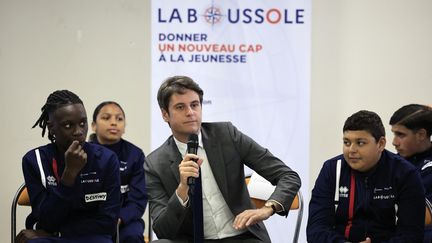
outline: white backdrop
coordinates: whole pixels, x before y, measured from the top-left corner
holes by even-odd
[[[191,0],[182,1],[164,0],[154,0],[151,7],[152,37],[152,104],[151,147],[155,150],[170,134],[169,126],[162,120],[156,97],[157,90],[162,81],[172,75],[188,75],[198,83],[204,91],[203,121],[232,121],[240,130],[254,139],[284,161],[289,166],[299,173],[302,179],[302,188],[308,189],[309,153],[309,95],[310,73],[310,1],[213,1]],[[286,242],[287,233],[292,236],[294,217],[288,217],[289,222],[283,217],[273,217],[265,222],[273,242]],[[307,214],[306,210],[303,220],[305,226]],[[251,172],[246,167],[246,174]],[[306,241],[300,237],[300,242]]]

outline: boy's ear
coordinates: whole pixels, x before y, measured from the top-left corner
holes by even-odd
[[[428,139],[426,129],[422,128],[420,129],[416,132],[416,137],[420,140],[422,141],[426,139],[429,140],[429,137]]]
[[[386,139],[383,135],[378,141],[379,150],[382,151],[384,151],[386,144]]]

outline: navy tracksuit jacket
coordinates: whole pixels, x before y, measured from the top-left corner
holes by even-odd
[[[412,156],[406,159],[410,162],[416,167],[418,172],[420,173],[423,184],[425,190],[426,198],[426,202],[429,208],[432,209],[432,147],[430,149],[418,154]],[[425,236],[424,243],[432,243],[432,226],[425,227]]]
[[[344,237],[348,220],[348,215],[351,186],[351,169],[341,154],[325,162],[316,181],[312,194],[309,207],[309,216],[307,226],[307,238],[309,242],[358,242],[370,237],[373,242],[422,242],[423,238],[425,207],[424,192],[419,173],[411,164],[399,156],[385,150],[376,166],[366,173],[362,173],[354,171],[353,175],[355,179],[355,192],[353,204],[353,218],[351,226],[348,230],[348,238]],[[342,162],[339,187],[339,200],[337,209],[335,212],[336,163],[340,158]]]
[[[122,220],[122,227],[120,230],[120,238],[122,239],[124,234],[128,234],[137,236],[139,242],[143,241],[144,222],[142,218],[148,201],[145,183],[144,164],[145,157],[143,151],[133,144],[123,139],[121,139],[118,143],[110,145],[102,145],[116,153],[119,159],[120,165],[121,189],[121,202],[120,217]],[[125,232],[122,232],[123,228],[127,228],[129,224],[133,224],[134,222],[139,224],[139,226],[132,227]],[[123,240],[130,242],[135,241],[134,239],[128,238]],[[92,143],[99,143],[96,140]]]
[[[64,154],[57,153],[55,144],[49,144],[29,151],[23,158],[22,166],[26,185],[29,193],[32,211],[26,220],[26,228],[43,229],[48,232],[59,233],[63,237],[73,237],[89,235],[103,235],[111,237],[114,233],[120,209],[120,189],[119,162],[116,155],[111,151],[99,145],[85,143],[83,148],[87,155],[87,163],[77,177],[73,187],[66,186],[59,182],[57,175],[61,178],[64,168]],[[41,165],[38,164],[36,149],[39,151]],[[54,158],[58,169],[54,171]],[[39,169],[40,165],[43,170]]]

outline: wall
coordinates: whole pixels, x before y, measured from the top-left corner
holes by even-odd
[[[391,141],[393,137],[388,122],[393,112],[403,105],[410,103],[432,104],[431,93],[432,87],[432,23],[432,16],[429,12],[432,7],[432,1],[425,0],[405,1],[397,0],[375,1],[371,0],[363,1],[314,1],[312,7],[312,62],[311,85],[311,158],[310,185],[313,186],[322,164],[325,160],[342,152],[342,126],[347,117],[358,110],[365,109],[375,111],[380,115],[385,125],[387,136],[387,149],[394,151]]]
[[[143,149],[145,153],[149,154],[150,110],[150,64],[149,60],[150,54],[150,1],[132,0],[117,1],[113,0],[74,1],[58,0],[39,0],[33,1],[17,0],[0,0],[0,101],[2,105],[1,114],[2,119],[0,147],[2,156],[0,175],[1,180],[0,201],[0,242],[8,242],[10,238],[10,208],[13,195],[23,180],[21,169],[21,157],[31,148],[50,142],[47,138],[41,138],[41,128],[30,129],[41,114],[40,110],[49,94],[58,89],[69,89],[78,94],[84,102],[89,119],[97,104],[104,100],[115,100],[122,105],[126,113],[127,122],[125,138],[133,142]],[[24,219],[28,212],[21,210],[18,218]],[[23,224],[20,220],[18,228],[23,228]]]
[[[84,101],[89,117],[97,104],[103,100],[117,100],[127,113],[127,125],[126,138],[141,147],[145,153],[149,153],[150,105],[150,0],[95,0],[91,1],[41,0],[32,1],[20,0],[0,0],[0,96],[2,119],[0,131],[3,137],[0,141],[2,160],[0,199],[0,242],[7,242],[10,238],[10,204],[16,189],[23,180],[21,170],[21,156],[30,149],[48,142],[48,138],[41,138],[40,128],[30,129],[40,114],[40,109],[49,94],[56,89],[69,89],[77,93]],[[341,128],[346,117],[360,109],[369,109],[378,112],[386,124],[394,110],[404,104],[414,102],[432,104],[429,92],[432,87],[432,15],[427,13],[432,7],[431,0],[402,1],[398,0],[384,0],[344,1],[329,0],[325,1],[313,1],[312,12],[311,146],[311,171],[309,181],[312,186],[324,160],[341,153],[342,137]],[[386,125],[388,134],[388,148],[392,149],[390,131]],[[19,218],[23,219],[28,212],[20,211]]]

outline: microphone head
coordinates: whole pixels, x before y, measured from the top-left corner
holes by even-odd
[[[198,135],[196,134],[190,134],[188,138],[187,146],[190,148],[194,148],[197,149],[198,147]]]
[[[198,150],[198,135],[196,134],[190,134],[188,140],[187,145],[189,153],[190,152],[192,148],[192,151],[194,151]]]

